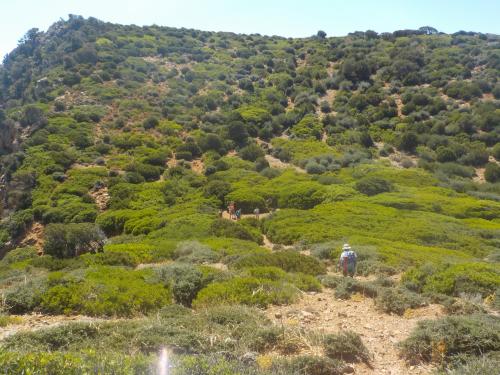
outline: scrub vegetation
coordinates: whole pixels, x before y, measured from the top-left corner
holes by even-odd
[[[0,199],[0,330],[23,324],[20,315],[85,316],[89,319],[37,330],[22,330],[0,337],[0,369],[10,374],[45,373],[154,374],[158,352],[166,346],[178,374],[341,374],[354,370],[349,366],[369,366],[374,357],[360,334],[346,330],[324,334],[286,326],[268,318],[265,309],[297,303],[306,294],[328,292],[332,305],[361,297],[372,299],[378,313],[405,316],[425,306],[440,304],[449,316],[422,321],[399,346],[401,357],[412,365],[428,363],[444,373],[469,374],[497,369],[500,347],[498,311],[500,304],[500,39],[498,35],[467,32],[443,34],[430,27],[386,33],[356,32],[343,37],[328,37],[323,33],[299,39],[169,28],[125,26],[72,15],[42,32],[32,28],[0,65]],[[358,253],[358,279],[342,279],[334,269],[345,241]],[[233,201],[242,218],[234,221],[225,211]]]

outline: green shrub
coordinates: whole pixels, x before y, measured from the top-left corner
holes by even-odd
[[[209,246],[201,244],[200,242],[192,240],[194,241],[184,241],[179,243],[176,248],[174,252],[174,257],[177,261],[181,262],[194,263],[216,263],[220,258],[220,254],[211,250]]]
[[[211,306],[221,304],[242,304],[254,306],[265,307],[270,304],[287,304],[293,302],[297,296],[297,289],[286,283],[250,277],[239,277],[223,282],[216,282],[209,285],[200,291],[193,302],[193,306],[197,308],[205,306]]]
[[[369,362],[370,358],[370,354],[358,334],[351,331],[345,331],[338,334],[330,334],[325,336],[323,340],[323,348],[326,356],[332,359],[338,359],[350,362],[357,362],[361,361],[365,362]]]
[[[427,292],[434,292],[457,296],[461,293],[474,294],[480,294],[484,297],[493,293],[500,285],[500,270],[496,266],[486,263],[463,263],[450,266],[428,277],[425,282],[423,290]]]
[[[292,128],[291,133],[294,137],[299,138],[306,139],[310,138],[320,140],[322,133],[322,125],[314,115],[307,115],[302,118],[303,119]]]
[[[244,160],[246,160],[254,162],[259,158],[264,156],[264,152],[256,143],[252,143],[242,148],[239,152],[240,157]]]
[[[387,313],[393,313],[401,315],[409,308],[415,308],[423,306],[426,304],[426,300],[420,295],[403,288],[387,288],[380,290],[375,301],[376,307]]]
[[[325,243],[321,244],[316,244],[312,245],[310,251],[312,256],[316,257],[316,258],[324,260],[328,260],[332,259],[333,247],[334,246],[330,243]]]
[[[344,374],[344,367],[345,367],[341,361],[320,356],[306,355],[301,355],[283,359],[273,364],[272,371],[277,374],[287,374],[294,375],[298,374],[317,375],[339,375]]]
[[[147,373],[151,371],[154,367],[153,363],[154,359],[140,354],[125,354],[105,352],[99,352],[92,350],[86,350],[78,353],[58,352],[36,352],[32,353],[12,352],[5,351],[0,353],[0,368],[6,373],[14,375],[31,374],[88,374],[92,373],[107,374],[132,374]]]
[[[23,314],[31,312],[38,308],[47,289],[47,281],[45,277],[39,277],[11,287],[5,291],[4,302],[9,312],[15,314]]]
[[[446,369],[446,374],[453,375],[466,375],[489,374],[493,374],[497,371],[500,360],[500,352],[491,352],[487,354],[478,357],[472,356],[468,356],[464,359],[459,358],[458,364],[452,364],[451,368]]]
[[[325,187],[315,182],[297,182],[291,186],[289,184],[286,189],[282,189],[279,193],[278,198],[278,206],[281,208],[286,208],[309,209],[322,202],[325,197]]]
[[[159,280],[171,288],[174,298],[176,302],[189,307],[196,295],[203,286],[203,274],[196,267],[186,264],[180,264],[175,263],[164,266],[155,268],[154,271]]]
[[[38,256],[37,250],[33,247],[27,247],[17,248],[9,251],[0,261],[1,264],[9,265],[15,263],[22,262],[37,258]]]
[[[288,282],[294,285],[299,289],[303,291],[321,291],[321,283],[313,276],[300,273],[287,273],[280,268],[276,267],[268,266],[262,267],[251,267],[244,270],[249,276],[254,277],[260,279],[266,279],[274,281],[281,281]]]
[[[259,208],[261,212],[264,212],[266,209],[265,199],[260,195],[252,189],[248,188],[240,188],[235,190],[234,190],[225,196],[226,203],[235,202],[237,208],[241,209],[243,214],[252,214],[255,208]]]
[[[218,219],[213,222],[210,228],[211,234],[216,236],[223,237],[230,237],[237,238],[243,240],[247,240],[255,242],[261,245],[262,241],[262,237],[259,231],[254,228],[244,225],[240,223],[229,220],[223,219]]]
[[[6,315],[5,315],[2,313],[0,313],[0,328],[6,327],[6,326],[14,324],[19,324],[23,322],[22,318]]]
[[[253,254],[242,257],[233,264],[234,267],[239,269],[244,268],[262,266],[271,266],[280,268],[288,272],[298,272],[310,275],[317,275],[326,273],[326,268],[321,262],[314,258],[291,251],[281,251],[283,252],[278,252],[263,254]]]
[[[498,164],[494,163],[488,163],[485,168],[484,177],[486,181],[493,183],[500,181],[500,167]]]
[[[80,223],[76,224],[50,224],[46,226],[45,231],[44,253],[61,258],[73,257],[88,252],[99,252],[103,248],[105,236],[94,224]]]
[[[381,178],[375,177],[365,177],[356,182],[355,187],[358,191],[369,196],[371,196],[385,192],[389,192],[393,190],[393,185],[388,181]]]
[[[344,278],[333,279],[333,278],[323,281],[335,287],[335,298],[341,299],[345,300],[350,298],[353,293],[360,293],[369,297],[374,297],[378,295],[378,288],[374,285],[363,283],[351,278],[343,277]]]
[[[471,315],[469,316],[457,316],[441,318],[436,320],[427,320],[418,322],[417,326],[408,338],[401,343],[401,348],[402,354],[410,363],[417,363],[421,361],[434,361],[438,362],[450,359],[452,356],[461,354],[478,355],[484,355],[491,351],[500,351],[500,318],[487,315]]]
[[[144,279],[146,275],[150,274],[150,270],[140,271],[131,271],[123,269],[110,267],[97,267],[84,272],[84,280],[70,276],[65,278],[56,274],[52,274],[51,286],[42,296],[40,307],[42,311],[55,314],[63,314],[78,313],[96,316],[130,316],[147,313],[158,309],[171,302],[170,290],[161,284],[147,284]]]

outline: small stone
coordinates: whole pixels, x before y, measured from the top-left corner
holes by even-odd
[[[276,312],[278,313],[275,313],[275,318],[277,319],[281,319],[282,318],[282,314],[280,312]]]
[[[351,374],[355,372],[354,368],[351,366],[346,365],[342,370],[342,373],[347,374]]]

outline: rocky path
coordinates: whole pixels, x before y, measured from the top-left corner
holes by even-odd
[[[372,356],[371,367],[363,363],[357,363],[351,364],[355,374],[373,375],[377,374],[398,375],[419,375],[430,374],[434,369],[431,365],[407,367],[403,360],[399,356],[397,343],[407,338],[417,322],[423,319],[433,319],[444,315],[440,305],[432,305],[418,309],[412,310],[405,316],[389,315],[376,310],[373,299],[366,298],[360,295],[354,295],[351,300],[345,301],[335,299],[332,289],[325,289],[320,293],[305,293],[299,301],[287,306],[271,306],[266,311],[266,315],[278,325],[308,331],[314,331],[319,335],[341,332],[343,330],[351,330],[359,334]],[[302,354],[322,354],[320,348],[308,342]]]

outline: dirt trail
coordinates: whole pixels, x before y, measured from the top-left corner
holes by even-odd
[[[399,356],[397,343],[407,338],[418,321],[425,319],[433,319],[443,315],[442,307],[438,305],[433,305],[409,311],[405,316],[389,315],[376,310],[373,300],[358,294],[354,295],[351,300],[345,301],[335,299],[332,289],[325,289],[320,293],[305,293],[299,301],[287,306],[271,306],[265,312],[268,317],[278,325],[288,327],[314,331],[320,334],[338,333],[343,330],[351,330],[358,333],[373,357],[371,364],[372,368],[363,363],[355,363],[351,365],[355,374],[372,375],[376,374],[399,375],[417,375],[430,374],[434,368],[429,365],[407,367],[403,360]],[[303,353],[321,355],[321,348],[309,343]]]

